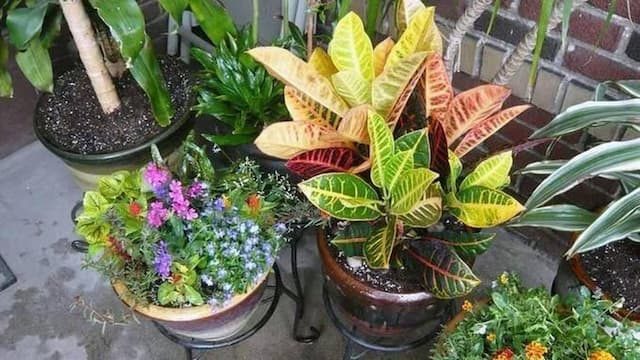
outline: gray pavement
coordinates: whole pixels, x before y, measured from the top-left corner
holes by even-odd
[[[123,326],[102,326],[93,322],[79,309],[70,310],[78,295],[100,312],[109,310],[117,315],[126,311],[105,281],[93,272],[81,270],[83,256],[70,250],[70,241],[76,238],[68,211],[82,195],[62,163],[36,142],[28,145],[0,160],[0,252],[17,277],[19,282],[0,293],[0,359],[182,359],[184,354],[181,348],[167,340],[146,320]],[[312,233],[307,235],[299,251],[300,271],[307,294],[307,313],[303,322],[320,328],[323,334],[317,343],[309,345],[297,344],[290,337],[294,306],[288,298],[282,297],[278,308],[269,323],[253,337],[234,347],[202,355],[204,359],[341,359],[344,341],[329,321],[322,306],[321,291],[322,278]],[[504,270],[518,270],[527,285],[551,285],[558,264],[557,249],[544,251],[539,246],[532,246],[532,241],[505,231],[501,231],[490,251],[478,258],[474,270],[487,283]],[[391,355],[366,353],[361,359],[428,359],[428,348],[424,347],[408,353]],[[290,283],[289,257],[286,250],[279,261],[285,283]]]

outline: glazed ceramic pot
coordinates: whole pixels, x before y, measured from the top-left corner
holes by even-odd
[[[435,320],[441,319],[443,314],[447,309],[450,302],[438,299],[432,294],[426,291],[407,293],[391,293],[374,288],[358,279],[337,262],[334,255],[330,250],[328,241],[325,236],[323,231],[318,231],[317,242],[329,296],[335,307],[360,331],[372,336],[391,337],[409,336],[418,329]]]
[[[269,272],[267,272],[255,286],[243,294],[236,295],[223,307],[213,307],[207,304],[199,306],[180,308],[163,307],[151,304],[145,305],[137,305],[123,282],[116,282],[112,284],[116,293],[123,302],[138,313],[152,320],[156,321],[178,335],[208,341],[215,341],[230,337],[245,327],[258,306],[266,288]]]

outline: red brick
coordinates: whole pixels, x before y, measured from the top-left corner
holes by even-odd
[[[632,79],[640,77],[640,72],[615,61],[615,60],[598,54],[577,45],[573,51],[567,52],[564,59],[564,66],[571,70],[581,73],[595,80],[602,81],[611,80]]]
[[[465,7],[465,1],[440,0],[432,0],[427,3],[431,6],[436,6],[436,13],[444,17],[452,20],[456,20],[464,13]]]
[[[502,135],[515,144],[520,144],[526,142],[533,131],[528,127],[519,122],[517,119],[514,119],[497,132]]]
[[[506,138],[498,134],[494,134],[487,139],[482,143],[489,149],[489,153],[494,153],[510,148],[513,144]]]
[[[526,0],[520,2],[519,13],[521,16],[532,20],[537,20],[540,14],[541,0]]]
[[[554,115],[540,108],[534,106],[523,113],[518,117],[519,121],[535,128],[540,128],[544,126],[553,119]]]
[[[578,206],[591,211],[595,211],[601,209],[611,202],[613,198],[605,193],[600,191],[586,183],[581,183],[565,193],[563,198]]]
[[[589,180],[588,183],[595,187],[596,187],[610,195],[614,195],[617,193],[620,186],[619,182],[615,180],[607,179],[600,177],[596,177]]]
[[[631,17],[632,22],[636,23],[640,22],[640,1],[636,0],[618,0],[616,8],[616,14],[622,17],[627,18]],[[612,0],[590,0],[589,3],[601,9],[606,12]]]
[[[610,22],[606,32],[602,32],[605,28],[605,19],[582,11],[577,10],[571,15],[570,22],[569,35],[575,38],[594,45],[598,45],[599,47],[613,52],[616,49],[623,30],[621,26]],[[600,42],[597,41],[600,36]]]
[[[522,151],[515,154],[514,159],[514,164],[512,169],[515,171],[523,168],[529,164],[540,161],[544,160],[544,158],[535,153],[528,151]]]
[[[518,190],[518,194],[526,198],[528,198],[535,189],[543,181],[544,177],[540,175],[523,175]]]

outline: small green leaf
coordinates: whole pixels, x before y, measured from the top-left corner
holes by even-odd
[[[480,186],[491,189],[499,189],[509,184],[510,180],[509,173],[512,166],[513,160],[511,151],[507,151],[491,157],[483,161],[476,167],[474,171],[465,178],[460,185],[460,189],[461,191],[474,186]]]
[[[598,216],[593,213],[573,205],[554,205],[543,207],[533,209],[524,213],[513,223],[508,226],[517,227],[524,226],[543,227],[561,231],[569,231],[573,232],[585,230]]]
[[[412,169],[403,173],[398,181],[391,191],[391,204],[389,210],[390,214],[401,215],[409,213],[418,203],[425,193],[428,187],[438,176],[438,174],[425,168],[419,168],[417,169]]]
[[[453,193],[457,192],[457,183],[463,167],[461,162],[457,155],[452,151],[448,149],[448,159],[450,171],[449,175],[447,179],[446,186],[448,187],[448,191]]]
[[[480,232],[477,233],[473,232],[445,231],[440,232],[430,233],[429,239],[433,238],[435,240],[449,246],[453,247],[458,254],[466,258],[474,258],[487,250],[491,244],[496,234]]]
[[[375,230],[369,239],[364,243],[364,254],[368,266],[373,269],[388,269],[389,267],[393,248],[395,244],[396,232],[396,221],[395,217],[389,217],[385,225]]]
[[[53,73],[51,59],[47,50],[38,38],[35,38],[29,42],[26,50],[18,52],[15,56],[16,62],[25,76],[33,86],[42,91],[49,92],[53,92]]]
[[[232,134],[218,135],[210,134],[212,135],[202,134],[205,139],[211,142],[220,146],[232,146],[251,143],[255,139],[258,134],[257,133],[253,134]]]
[[[175,286],[168,282],[164,282],[159,286],[158,291],[158,300],[161,305],[165,305],[177,302],[179,298],[179,294],[176,290]]]
[[[371,235],[373,231],[373,227],[369,224],[365,222],[359,222],[355,223],[352,223],[346,228],[337,234],[330,243],[339,248],[347,257],[358,256],[363,256],[363,246],[365,242]]]
[[[33,6],[16,8],[8,11],[6,19],[6,25],[9,32],[9,38],[12,44],[20,50],[24,50],[28,47],[28,43],[40,33],[49,4],[49,0],[40,0]]]
[[[186,301],[196,306],[204,304],[203,298],[202,298],[201,294],[192,287],[188,285],[184,285],[184,289]]]
[[[209,39],[215,45],[219,45],[222,40],[227,36],[227,33],[234,35],[237,33],[233,20],[224,8],[214,3],[214,1],[208,0],[190,0],[189,2],[190,8],[194,15],[198,23]]]
[[[398,138],[395,142],[395,147],[396,151],[403,151],[412,150],[414,155],[413,159],[415,167],[421,167],[428,168],[430,163],[430,151],[427,133],[427,129],[425,128],[408,133]]]
[[[13,92],[12,79],[7,67],[8,60],[9,56],[9,45],[0,35],[0,97],[13,97]]]
[[[182,15],[184,11],[189,5],[189,0],[158,0],[163,9],[168,12],[173,19],[179,24],[183,23],[182,22]]]

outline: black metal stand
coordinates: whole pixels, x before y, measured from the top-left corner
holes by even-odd
[[[390,352],[401,352],[411,350],[426,344],[433,339],[438,333],[439,327],[435,327],[433,331],[419,338],[414,340],[391,345],[382,344],[381,341],[386,339],[382,337],[376,339],[370,340],[365,339],[363,335],[358,334],[358,330],[354,324],[350,327],[338,318],[336,311],[329,297],[326,284],[323,287],[323,300],[326,311],[330,319],[339,331],[345,338],[346,342],[343,354],[343,360],[355,360],[360,358],[369,351]],[[365,350],[353,355],[357,347],[361,347]],[[444,315],[448,314],[447,310]]]

